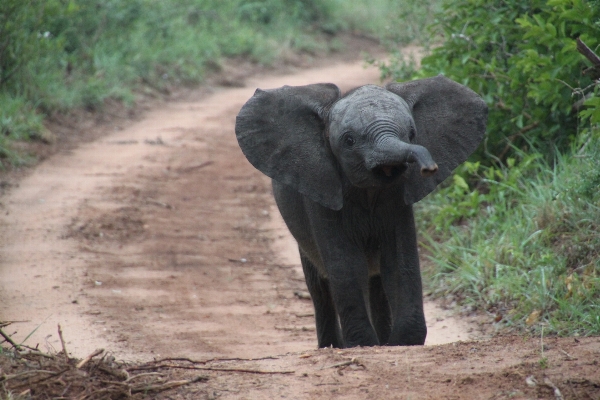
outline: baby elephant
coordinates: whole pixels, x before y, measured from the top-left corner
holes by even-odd
[[[243,153],[254,166],[272,179],[275,199],[285,222],[298,243],[305,279],[314,304],[319,347],[343,347],[385,345],[423,345],[426,337],[418,249],[412,205],[427,195],[474,151],[484,136],[487,117],[487,106],[479,96],[468,88],[442,76],[403,83],[390,83],[385,88],[374,85],[362,86],[342,95],[337,85],[325,83],[258,91],[242,108],[236,120],[236,135]]]

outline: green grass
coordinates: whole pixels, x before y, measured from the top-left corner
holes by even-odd
[[[600,190],[600,171],[597,162],[600,156],[600,131],[581,138],[584,144],[559,157],[551,166],[537,153],[519,154],[519,159],[510,159],[504,168],[485,167],[478,163],[467,163],[459,169],[452,182],[418,205],[423,243],[431,263],[427,271],[428,290],[435,296],[445,296],[452,293],[462,305],[503,315],[502,323],[511,329],[539,331],[544,324],[547,333],[563,335],[600,335]]]
[[[0,5],[0,165],[20,164],[19,157],[9,144],[15,140],[38,139],[43,120],[54,113],[65,113],[78,108],[101,110],[107,98],[116,99],[130,106],[135,104],[137,94],[151,90],[160,92],[169,87],[197,85],[211,72],[219,69],[223,59],[230,57],[244,57],[257,63],[269,65],[290,52],[316,53],[331,50],[344,51],[335,34],[344,31],[362,32],[379,38],[388,44],[413,42],[423,36],[421,30],[431,16],[434,0],[419,4],[415,1],[381,0],[347,2],[340,0],[186,0],[180,1],[130,0],[126,1],[112,0],[33,0],[26,2],[19,0],[4,0]]]
[[[441,0],[427,0],[423,1],[409,0],[373,0],[367,3],[361,2],[345,2],[338,0],[338,7],[335,14],[339,21],[339,25],[346,29],[355,30],[368,33],[379,39],[392,51],[398,50],[400,46],[412,43],[428,44],[431,38],[425,28],[433,22],[435,12],[439,11]]]

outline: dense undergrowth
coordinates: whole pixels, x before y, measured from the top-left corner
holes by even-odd
[[[486,139],[472,159],[461,167],[446,185],[419,205],[424,248],[432,262],[427,274],[429,290],[436,296],[449,296],[463,305],[489,312],[500,326],[561,334],[600,335],[600,128],[598,70],[576,50],[576,38],[580,39],[596,52],[600,49],[600,2],[579,0],[519,1],[445,0],[430,33],[440,41],[416,70],[409,60],[398,56],[382,68],[382,74],[401,80],[442,74],[467,85],[482,95],[490,109]]]

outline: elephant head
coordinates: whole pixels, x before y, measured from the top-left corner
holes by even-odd
[[[387,84],[386,88],[373,85],[362,86],[342,96],[338,87],[332,84],[316,84],[294,87],[287,86],[265,91],[259,89],[241,109],[236,122],[236,135],[243,153],[255,167],[273,179],[290,186],[312,200],[336,211],[343,207],[343,184],[344,176],[354,187],[367,188],[404,184],[404,204],[413,204],[427,195],[476,149],[484,135],[487,116],[487,106],[479,96],[468,88],[442,76],[408,82]]]

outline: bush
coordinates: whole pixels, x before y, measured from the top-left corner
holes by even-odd
[[[551,157],[555,148],[566,150],[582,126],[572,106],[583,96],[590,93],[592,82],[589,76],[580,74],[587,61],[576,51],[575,39],[580,36],[590,47],[595,48],[600,44],[600,7],[598,3],[580,0],[516,1],[451,0],[444,3],[442,12],[437,16],[438,22],[431,27],[432,34],[440,37],[441,44],[421,61],[421,69],[415,72],[400,60],[395,68],[387,69],[386,74],[398,79],[434,76],[441,73],[472,88],[483,96],[490,108],[487,138],[477,156],[486,163],[502,160],[509,157],[513,148],[528,151],[531,147]]]
[[[588,335],[600,333],[600,240],[600,193],[597,189],[600,182],[600,170],[596,167],[600,154],[600,131],[588,136],[587,146],[573,154],[558,156],[556,164],[547,164],[540,153],[518,154],[518,161],[509,157],[506,168],[488,167],[468,161],[461,167],[452,184],[418,206],[419,225],[425,228],[423,245],[432,262],[427,285],[434,296],[454,295],[465,305],[501,316],[503,325],[520,329],[540,329],[540,322],[547,324],[546,332]],[[476,185],[476,191],[468,183]]]
[[[459,167],[451,181],[419,205],[420,225],[431,228],[424,232],[424,246],[431,259],[429,289],[436,296],[452,294],[462,303],[500,315],[503,324],[518,329],[540,329],[542,322],[554,333],[587,335],[600,333],[600,227],[599,171],[597,161],[600,156],[600,102],[597,85],[588,70],[589,62],[576,51],[576,38],[580,38],[595,51],[600,47],[600,3],[581,0],[512,1],[455,0],[446,2],[432,30],[442,41],[421,63],[422,67],[417,71],[401,58],[387,64],[383,70],[386,75],[401,79],[432,76],[441,73],[470,87],[481,94],[490,107],[487,134],[483,145],[470,161]]]

